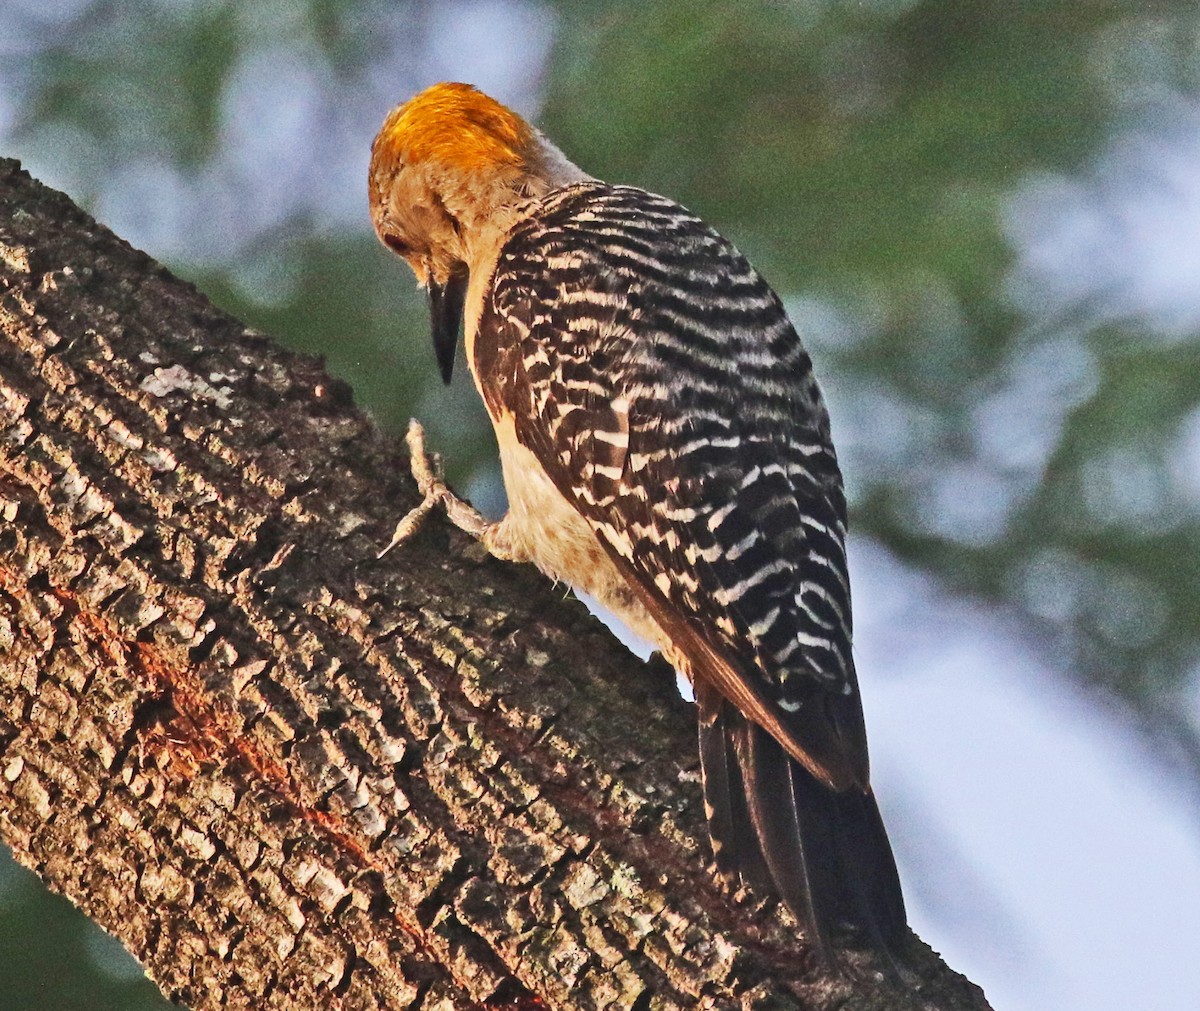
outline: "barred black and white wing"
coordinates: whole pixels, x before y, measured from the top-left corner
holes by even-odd
[[[587,182],[555,192],[505,242],[478,328],[474,354],[490,408],[513,416],[517,440],[534,454],[555,486],[590,523],[602,545],[671,641],[673,657],[697,683],[705,789],[718,864],[751,877],[766,875],[818,938],[840,921],[867,927],[875,936],[895,936],[905,923],[892,857],[869,788],[865,735],[851,650],[851,610],[844,549],[846,507],[826,414],[808,358],[777,297],[735,248],[679,205],[640,190]]]

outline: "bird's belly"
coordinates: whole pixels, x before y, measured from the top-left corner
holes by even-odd
[[[659,649],[669,649],[669,641],[658,624],[647,611],[637,594],[602,547],[591,525],[556,488],[532,452],[517,442],[510,419],[500,419],[496,427],[509,510],[504,520],[505,538],[519,553],[526,556],[551,578],[562,581],[592,596],[622,621],[637,635]]]

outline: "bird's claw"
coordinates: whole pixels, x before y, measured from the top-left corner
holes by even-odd
[[[381,558],[395,547],[415,534],[431,510],[450,496],[449,488],[443,482],[440,458],[435,454],[431,456],[425,450],[423,426],[415,419],[411,419],[406,436],[406,442],[410,451],[410,466],[413,477],[423,497],[421,502],[402,517],[398,523],[387,545],[378,553],[377,558]]]

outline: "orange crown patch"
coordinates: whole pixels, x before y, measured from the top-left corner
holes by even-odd
[[[455,83],[440,83],[427,89],[394,110],[387,117],[374,142],[373,157],[397,158],[407,163],[433,161],[464,170],[521,164],[533,135],[531,127],[518,115],[470,85]]]

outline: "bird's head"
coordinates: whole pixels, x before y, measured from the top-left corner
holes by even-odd
[[[371,217],[380,240],[409,263],[418,281],[429,291],[434,345],[444,380],[449,381],[470,272],[496,254],[505,234],[525,214],[530,202],[559,186],[589,178],[521,117],[468,84],[442,83],[429,88],[390,112],[373,143],[369,177]]]

